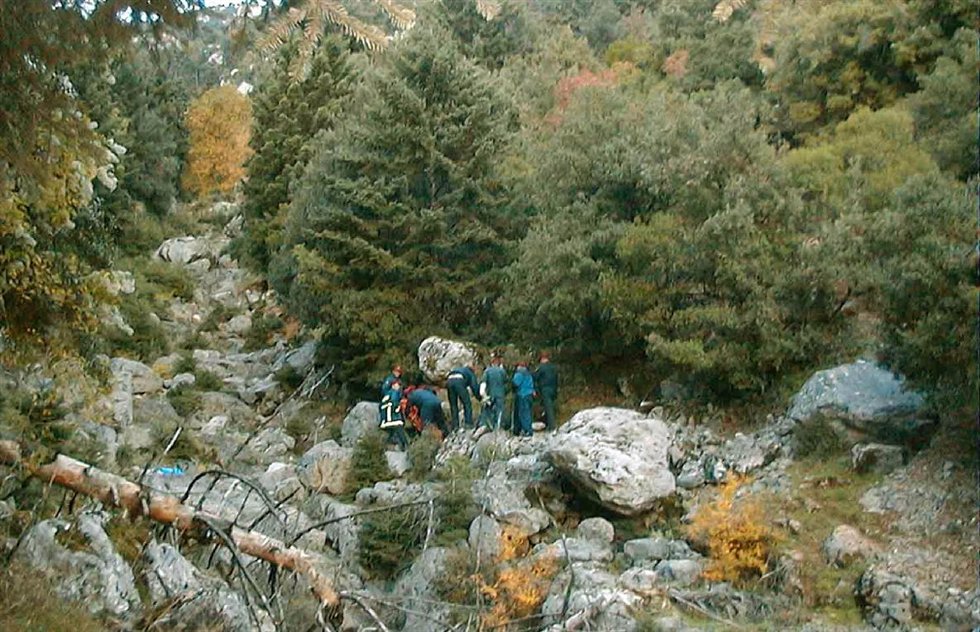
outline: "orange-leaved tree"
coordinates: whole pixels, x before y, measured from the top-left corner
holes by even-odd
[[[191,103],[186,116],[186,121],[190,142],[186,167],[183,178],[183,188],[194,195],[230,192],[245,175],[244,163],[251,153],[249,140],[252,124],[252,111],[250,99],[229,84],[206,91]]]

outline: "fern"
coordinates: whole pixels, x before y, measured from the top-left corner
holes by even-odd
[[[495,0],[476,0],[476,6],[477,10],[482,17],[488,21],[491,21],[498,16],[501,10],[500,4]]]
[[[743,7],[747,4],[747,0],[721,0],[715,7],[712,13],[712,17],[720,23],[725,23],[731,18],[735,11]]]
[[[271,22],[259,46],[267,52],[275,51],[298,33],[301,37],[300,49],[289,74],[301,78],[307,72],[309,63],[327,24],[333,25],[371,51],[384,50],[391,38],[379,27],[362,21],[351,15],[340,0],[305,0],[300,5],[292,8]],[[414,26],[416,19],[415,12],[393,0],[374,0],[398,31],[408,30]],[[497,17],[501,10],[500,3],[495,0],[474,0],[477,10],[482,17],[489,21]]]

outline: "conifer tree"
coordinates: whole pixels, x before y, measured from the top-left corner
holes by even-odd
[[[330,38],[322,43],[312,60],[309,73],[300,80],[292,80],[286,72],[296,53],[291,47],[281,49],[276,62],[254,97],[253,113],[254,123],[250,145],[254,153],[246,165],[248,177],[243,188],[244,195],[245,233],[235,246],[240,257],[259,272],[267,271],[270,259],[281,243],[283,227],[291,183],[302,174],[311,155],[313,140],[317,133],[331,127],[344,98],[351,90],[351,75],[346,44],[338,38]]]
[[[503,209],[505,198],[494,167],[514,120],[511,107],[499,93],[490,76],[465,58],[444,32],[418,26],[389,51],[385,65],[366,79],[335,128],[320,137],[315,155],[292,200],[287,230],[288,248],[274,269],[272,278],[294,312],[307,322],[321,327],[327,347],[335,351],[347,380],[362,378],[385,362],[385,353],[409,352],[423,336],[437,331],[465,333],[488,319],[496,291],[494,272],[504,261],[513,226]]]

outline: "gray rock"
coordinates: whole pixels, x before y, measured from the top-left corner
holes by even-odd
[[[652,537],[630,540],[624,543],[624,553],[634,564],[649,561],[694,559],[699,557],[684,540],[672,540],[660,537]]]
[[[483,507],[500,522],[515,526],[525,535],[533,535],[547,528],[551,523],[551,517],[547,512],[537,507],[533,507],[526,493],[531,484],[545,484],[553,478],[552,470],[534,454],[515,456],[505,461],[492,461],[487,469],[488,477],[474,481],[472,491],[476,504]]]
[[[410,465],[407,453],[393,450],[387,450],[385,454],[386,459],[389,469],[394,476],[399,477],[403,476],[409,469]]]
[[[361,437],[379,427],[379,403],[363,401],[358,403],[348,412],[342,424],[341,445],[352,447],[358,442]]]
[[[133,395],[132,374],[127,372],[119,372],[112,375],[111,384],[110,404],[112,409],[112,416],[115,423],[118,427],[124,429],[132,425],[133,421]]]
[[[687,462],[682,471],[676,478],[676,484],[679,488],[690,490],[698,488],[706,483],[702,468],[698,462]]]
[[[477,352],[475,347],[468,343],[444,339],[436,336],[432,336],[423,340],[418,349],[419,368],[430,382],[439,383],[444,382],[450,371],[455,368],[475,363],[477,359]]]
[[[133,394],[152,394],[160,391],[163,387],[163,379],[148,366],[142,363],[124,358],[112,358],[110,368],[113,374],[113,380],[120,379],[126,374],[130,376]]]
[[[168,544],[161,544],[154,541],[147,546],[144,552],[147,564],[144,575],[153,607],[168,606],[155,621],[154,625],[183,630],[209,629],[216,628],[228,630],[256,630],[260,632],[271,632],[276,629],[270,617],[260,609],[258,626],[251,617],[245,599],[219,578],[204,574],[184,558],[178,551]]]
[[[195,384],[196,380],[196,376],[192,373],[180,373],[164,383],[167,388],[175,388],[181,386],[191,386]]]
[[[622,573],[617,580],[619,585],[626,589],[641,595],[649,594],[657,590],[662,583],[659,574],[654,570],[647,568],[631,568]]]
[[[283,368],[289,366],[301,374],[305,374],[314,364],[316,355],[317,343],[314,341],[310,341],[297,348],[290,350],[278,360],[274,365],[274,370],[278,370]]]
[[[567,568],[558,573],[541,608],[546,623],[561,624],[564,630],[582,629],[628,631],[634,630],[636,626],[634,616],[644,599],[631,590],[626,590],[619,585],[618,578],[605,570],[589,564],[573,564],[571,569]],[[571,591],[567,590],[571,581]]]
[[[907,580],[872,566],[865,571],[860,578],[855,589],[855,596],[864,613],[866,621],[877,630],[905,630],[913,620],[913,591]]]
[[[656,569],[657,573],[666,581],[680,585],[687,586],[695,583],[700,579],[702,571],[702,564],[696,560],[686,559],[679,560],[663,560],[657,564]]]
[[[397,582],[393,593],[403,600],[404,608],[413,612],[407,615],[403,629],[419,632],[442,632],[446,627],[440,621],[448,621],[450,612],[448,607],[439,605],[433,593],[436,580],[444,576],[449,552],[446,548],[432,547],[421,554],[413,563],[411,567]],[[414,613],[425,613],[425,617]]]
[[[932,428],[934,421],[922,418],[924,402],[921,394],[907,389],[902,378],[871,362],[859,360],[853,363],[816,372],[793,398],[787,416],[796,421],[804,421],[819,413],[840,421],[848,427],[869,436],[890,442],[900,442],[912,439],[921,439],[921,434]]]
[[[349,566],[354,566],[358,557],[358,525],[356,519],[340,520],[343,518],[357,513],[361,508],[356,505],[343,503],[325,495],[317,495],[310,500],[317,508],[315,515],[318,521],[329,520],[335,521],[324,526],[323,531],[327,540],[340,555],[342,561]]]
[[[254,410],[234,396],[223,392],[206,392],[201,394],[200,407],[194,416],[201,422],[207,421],[219,416],[226,418],[228,423],[237,426],[251,426],[257,419],[257,415]]]
[[[825,541],[822,546],[822,551],[824,558],[828,563],[841,567],[849,566],[853,561],[872,557],[878,549],[877,545],[862,534],[854,527],[847,525],[839,525]]]
[[[346,480],[350,467],[352,448],[341,446],[331,439],[311,447],[302,457],[297,465],[297,473],[300,480],[309,490],[337,495],[346,492]]]
[[[208,257],[213,247],[207,240],[191,236],[167,239],[157,249],[153,255],[158,259],[174,263],[187,264],[199,259]]]
[[[505,523],[517,528],[523,535],[528,536],[539,533],[549,527],[552,522],[551,518],[547,512],[539,508],[516,508],[499,512],[495,514],[501,522]]]
[[[134,424],[156,428],[173,426],[179,424],[182,420],[166,397],[146,397],[134,400],[133,412]]]
[[[74,524],[60,520],[45,520],[34,526],[24,538],[15,554],[15,558],[50,575],[56,592],[63,598],[83,603],[89,612],[127,619],[135,617],[140,611],[140,600],[132,570],[115,550],[104,529],[108,514],[86,512],[79,515]],[[57,533],[69,530],[77,531],[85,546],[78,550],[70,550],[57,541]]]
[[[615,531],[613,525],[603,518],[593,517],[582,521],[576,528],[576,537],[586,540],[600,542],[606,544],[611,544],[615,536]]]
[[[590,498],[607,508],[627,516],[640,514],[653,508],[661,499],[675,492],[675,479],[668,466],[667,453],[670,442],[670,431],[660,419],[646,417],[634,411],[615,408],[595,408],[579,412],[555,433],[545,455],[547,460],[563,475]]]
[[[224,326],[228,332],[237,335],[244,335],[251,329],[252,323],[251,315],[245,314],[240,314],[231,318]]]
[[[556,543],[561,549],[563,556],[567,551],[567,557],[571,562],[592,563],[599,563],[606,564],[612,562],[614,557],[613,551],[609,543],[596,540],[574,537],[564,539],[563,543],[560,541]]]
[[[258,477],[257,482],[279,501],[288,497],[297,502],[303,501],[306,497],[305,489],[296,475],[296,468],[292,465],[280,462],[273,462],[267,468],[265,472]]]
[[[471,523],[469,530],[468,543],[471,550],[478,553],[483,560],[494,560],[500,555],[502,548],[502,530],[499,524],[492,518],[485,515],[478,515]]]
[[[887,474],[901,467],[904,463],[904,452],[903,447],[876,443],[858,443],[851,448],[851,463],[854,470],[861,473],[872,472],[882,474]]]

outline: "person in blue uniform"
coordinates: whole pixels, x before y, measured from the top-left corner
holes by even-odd
[[[479,383],[471,365],[456,368],[450,371],[447,378],[447,387],[450,410],[450,427],[454,429],[459,427],[459,407],[462,402],[463,416],[463,422],[468,429],[473,427],[471,395],[479,396]]]
[[[556,367],[551,361],[548,353],[542,352],[539,357],[539,365],[534,374],[534,382],[545,416],[547,430],[556,430],[556,403],[558,391],[558,375]]]
[[[528,437],[533,435],[531,423],[532,401],[535,394],[534,378],[528,370],[526,361],[518,363],[512,382],[515,390],[515,416],[517,424],[514,432],[520,436]]]
[[[380,428],[386,431],[390,441],[394,443],[404,451],[408,445],[408,439],[404,427],[404,418],[400,408],[402,390],[400,380],[396,379],[388,385],[389,387],[379,405],[379,422]]]
[[[410,404],[418,408],[420,417],[425,425],[435,424],[446,437],[450,433],[442,409],[442,403],[438,396],[433,392],[425,388],[418,388],[411,391],[408,396],[408,400]]]
[[[403,371],[401,365],[393,365],[391,372],[384,380],[381,387],[381,394],[383,398],[386,395],[390,389],[393,382],[396,381],[401,381]]]
[[[502,365],[502,359],[496,355],[491,358],[491,365],[484,370],[480,392],[483,408],[481,415],[482,423],[492,430],[498,430],[502,427],[505,405],[507,378],[507,374]]]

